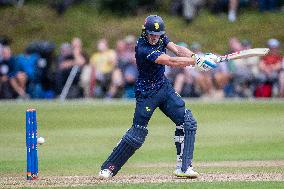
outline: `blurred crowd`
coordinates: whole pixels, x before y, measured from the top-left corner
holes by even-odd
[[[60,47],[59,53],[55,53],[56,49],[54,43],[47,41],[33,41],[28,45],[23,53],[18,54],[14,54],[9,44],[9,40],[4,38],[0,39],[0,99],[52,99],[61,97],[65,90],[66,94],[63,98],[134,98],[134,88],[135,82],[138,76],[135,59],[135,51],[136,37],[130,35],[116,42],[114,49],[110,48],[107,39],[102,38],[95,43],[94,52],[89,55],[85,52],[81,39],[77,37],[73,38],[71,42],[62,43]],[[284,97],[284,61],[283,56],[280,52],[281,44],[279,40],[275,39],[269,39],[265,45],[270,49],[270,53],[263,57],[254,57],[236,60],[222,63],[215,69],[209,72],[202,72],[190,67],[182,68],[176,68],[166,67],[166,75],[172,83],[176,91],[183,97],[205,97],[214,98],[237,97],[241,98],[274,97]],[[241,40],[235,37],[231,37],[228,42],[228,51],[225,53],[230,53],[255,47],[249,40]],[[179,41],[179,45],[187,47],[197,54],[203,54],[202,47],[199,43],[193,41],[190,45]]]
[[[8,40],[4,38],[0,39],[0,99],[9,99],[18,98],[25,99],[29,98],[36,99],[48,99],[60,97],[64,90],[68,92],[66,98],[80,98],[84,97],[107,98],[118,98],[123,97],[130,98],[134,98],[134,86],[137,76],[137,72],[135,58],[135,50],[136,38],[133,36],[126,36],[125,38],[117,41],[115,49],[109,48],[107,39],[101,39],[96,42],[94,53],[89,55],[84,51],[81,39],[76,37],[71,40],[73,41],[61,44],[59,53],[55,55],[55,45],[48,41],[33,41],[27,46],[24,52],[16,55],[13,53]]]
[[[247,98],[256,98],[260,97],[264,98],[275,97],[284,97],[284,60],[283,56],[280,52],[281,45],[279,40],[275,39],[270,39],[266,42],[266,46],[271,50],[268,55],[261,57],[253,57],[229,61],[220,63],[216,69],[208,72],[201,72],[195,69],[189,67],[183,68],[168,68],[166,74],[167,76],[172,82],[176,91],[184,97],[197,97],[220,98],[230,97]],[[247,49],[255,48],[249,40],[241,40],[235,37],[231,37],[228,42],[228,50],[225,54]],[[201,45],[194,41],[190,46],[184,43],[180,43],[178,44],[189,48],[195,53],[202,55],[203,53]]]

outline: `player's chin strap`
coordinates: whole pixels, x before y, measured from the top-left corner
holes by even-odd
[[[197,128],[197,123],[192,114],[191,111],[186,109],[185,111],[184,120],[184,147],[182,153],[182,165],[181,169],[184,173],[188,168],[190,166],[192,166],[193,153],[194,149],[195,136]]]

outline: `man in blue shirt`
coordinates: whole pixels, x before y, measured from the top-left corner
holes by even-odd
[[[165,33],[164,23],[161,17],[155,15],[151,15],[146,18],[141,35],[137,42],[135,49],[137,66],[139,75],[136,84],[135,89],[136,105],[132,127],[126,133],[105,162],[103,164],[99,173],[100,178],[110,178],[116,174],[126,162],[143,144],[148,133],[147,126],[150,119],[153,113],[157,107],[176,124],[175,139],[175,143],[177,151],[177,165],[174,174],[179,177],[196,178],[198,174],[192,167],[193,152],[194,148],[195,136],[197,125],[195,120],[192,115],[191,111],[185,108],[185,103],[177,92],[173,88],[164,74],[166,65],[174,67],[179,67],[194,66],[204,71],[207,71],[216,67],[217,56],[213,54],[206,55],[205,57],[199,57],[186,48],[175,44],[169,40]],[[166,48],[171,51],[178,57],[171,57],[166,54]]]
[[[6,45],[5,44],[2,48],[2,60],[0,60],[0,98],[17,98],[15,97],[26,98],[26,95],[27,96],[25,91],[26,83],[26,75],[25,73],[18,70],[18,66],[15,58],[12,54],[12,52],[10,46]]]

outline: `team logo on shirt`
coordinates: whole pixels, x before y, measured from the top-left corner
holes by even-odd
[[[146,111],[148,112],[152,110],[147,106],[146,105]]]
[[[159,28],[159,23],[155,22],[154,25],[156,30],[160,29]]]

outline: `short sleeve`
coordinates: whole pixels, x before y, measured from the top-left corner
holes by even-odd
[[[153,51],[149,54],[147,55],[146,59],[152,62],[156,62],[155,61],[161,54],[163,54],[165,53],[158,50],[155,50]]]
[[[165,35],[164,34],[163,41],[164,45],[165,43],[165,48],[167,46],[170,41],[169,37]]]

